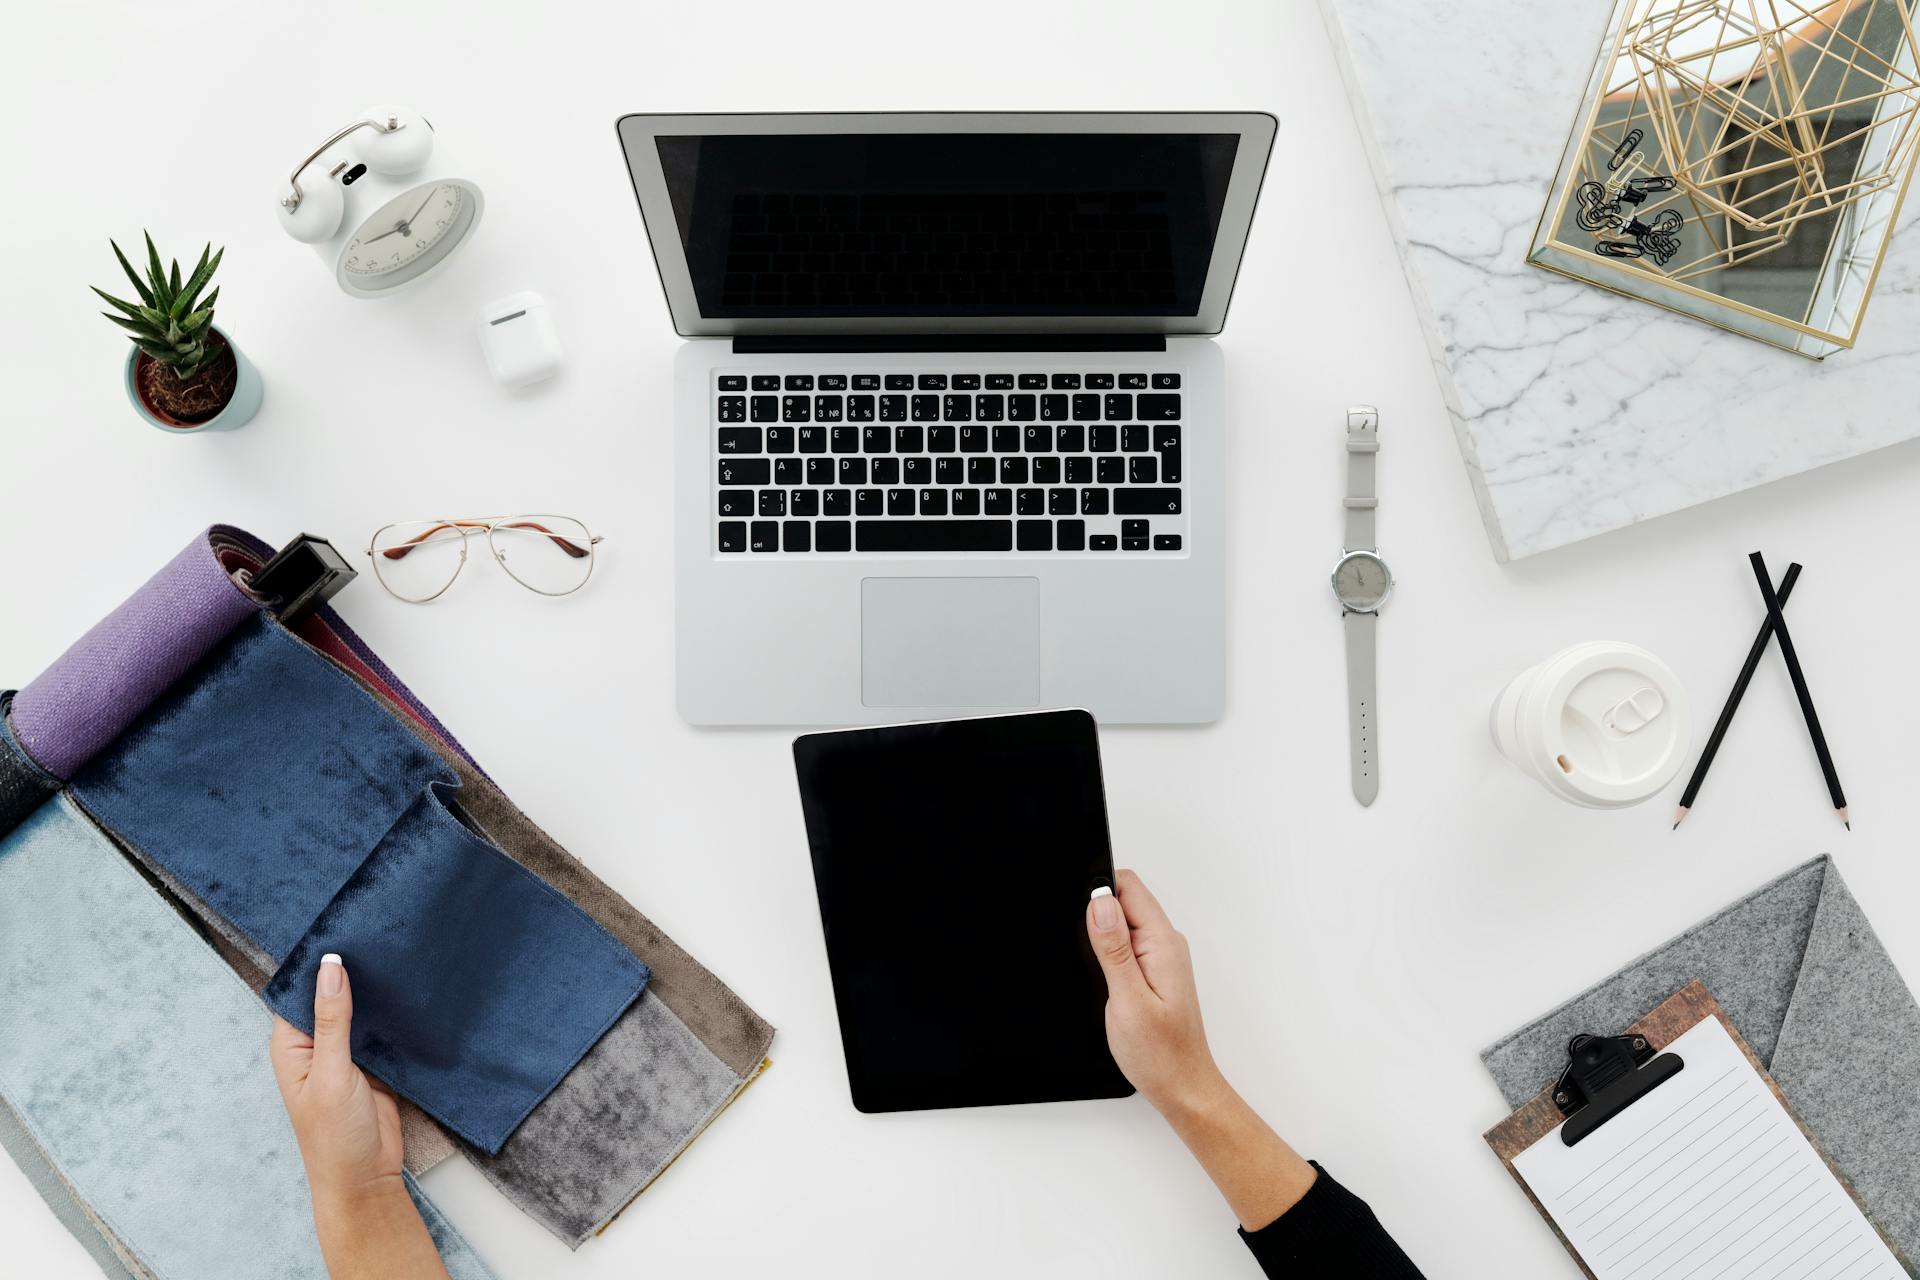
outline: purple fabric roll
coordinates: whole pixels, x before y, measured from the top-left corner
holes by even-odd
[[[224,527],[216,526],[196,536],[179,554],[75,643],[43,673],[16,693],[11,710],[12,729],[22,748],[42,769],[65,781],[115,738],[176,680],[260,607],[237,587],[219,561],[209,539]]]

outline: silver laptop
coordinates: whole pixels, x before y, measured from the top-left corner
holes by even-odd
[[[1057,706],[1085,707],[1106,723],[1193,723],[1217,720],[1224,706],[1224,441],[1221,330],[1277,123],[1265,113],[627,115],[617,126],[675,326],[688,340],[676,364],[676,676],[680,713],[693,724],[857,724]]]

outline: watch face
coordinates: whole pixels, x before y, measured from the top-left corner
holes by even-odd
[[[1341,604],[1351,611],[1368,612],[1379,607],[1391,589],[1392,579],[1385,563],[1379,556],[1369,552],[1354,552],[1344,556],[1333,572],[1333,589]]]
[[[398,196],[369,216],[342,252],[339,271],[355,290],[371,291],[395,286],[417,277],[446,256],[461,241],[472,222],[473,196],[457,183],[430,183]]]

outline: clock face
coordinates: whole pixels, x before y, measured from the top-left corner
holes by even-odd
[[[1333,575],[1333,585],[1336,596],[1345,607],[1358,612],[1366,612],[1380,607],[1393,583],[1384,561],[1370,553],[1350,553],[1337,565]]]
[[[391,287],[416,277],[443,258],[463,239],[473,220],[473,196],[461,185],[453,183],[429,183],[398,196],[369,216],[342,252],[339,271],[363,292]]]

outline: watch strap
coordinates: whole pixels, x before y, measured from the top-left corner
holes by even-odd
[[[1345,514],[1344,551],[1376,551],[1376,465],[1378,448],[1378,411],[1370,406],[1352,406],[1347,412],[1347,493],[1344,500]]]
[[[1377,796],[1379,787],[1378,719],[1376,681],[1376,614],[1348,611],[1343,616],[1349,699],[1351,775],[1353,795],[1363,805],[1370,805]]]

